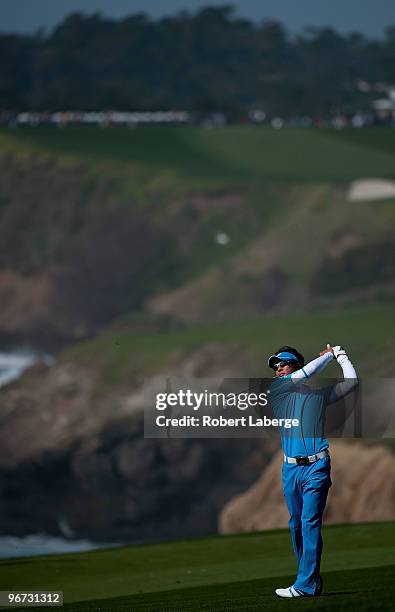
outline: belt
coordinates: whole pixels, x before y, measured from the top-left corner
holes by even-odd
[[[326,449],[318,453],[308,456],[286,457],[288,456],[284,455],[284,463],[303,465],[302,466],[308,465],[315,462],[324,457],[329,456],[329,451]]]

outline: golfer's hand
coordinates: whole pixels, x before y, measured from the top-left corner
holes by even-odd
[[[332,353],[333,355],[333,350],[331,346],[328,343],[327,346],[324,350],[320,352],[320,356],[321,356],[327,353]]]

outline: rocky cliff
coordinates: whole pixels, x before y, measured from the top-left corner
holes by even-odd
[[[367,446],[358,442],[333,441],[331,445],[332,483],[324,516],[325,523],[338,523],[395,520],[395,456],[388,448],[379,445]],[[224,506],[219,518],[219,532],[224,533],[234,533],[287,527],[289,515],[283,498],[281,477],[282,454],[279,450],[255,484],[242,494],[235,497]]]
[[[92,335],[114,318],[137,307],[147,289],[144,274],[155,265],[165,238],[164,233],[132,195],[124,206],[120,186],[111,175],[98,175],[82,160],[63,161],[53,155],[33,154],[18,155],[0,152],[0,341],[14,343],[31,342],[36,346],[52,347]]]
[[[105,393],[98,393],[98,372],[92,368],[84,367],[62,358],[55,366],[37,365],[25,372],[21,379],[2,388],[0,398],[0,524],[2,533],[21,535],[34,532],[43,532],[71,537],[87,537],[98,540],[145,541],[205,534],[216,532],[218,513],[230,498],[249,487],[257,478],[270,458],[271,449],[258,440],[143,439],[142,382],[136,375],[127,386],[118,386]],[[207,348],[172,366],[179,375],[212,375],[222,373],[234,374],[223,352]]]

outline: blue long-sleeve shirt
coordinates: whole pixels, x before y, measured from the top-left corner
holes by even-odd
[[[333,353],[326,353],[291,374],[273,379],[270,389],[270,399],[273,412],[276,418],[297,419],[300,427],[280,428],[282,447],[286,456],[291,457],[312,455],[328,448],[329,444],[324,435],[325,421],[325,410],[327,405],[339,399],[351,391],[357,383],[357,377],[354,368],[346,355],[339,361],[347,380],[321,389],[312,389],[303,383],[313,375],[321,371],[333,358]]]

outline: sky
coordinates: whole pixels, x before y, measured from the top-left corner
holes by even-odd
[[[301,32],[306,25],[319,27],[330,26],[343,33],[357,31],[374,38],[383,36],[385,27],[395,24],[395,0],[232,0],[160,0],[0,0],[0,32],[33,32],[42,26],[49,31],[67,15],[73,12],[82,12],[88,14],[99,12],[108,17],[119,18],[129,14],[143,12],[154,18],[174,14],[183,9],[187,9],[193,12],[204,6],[220,6],[226,4],[234,4],[238,15],[258,21],[266,19],[274,19],[283,22],[292,33]]]

